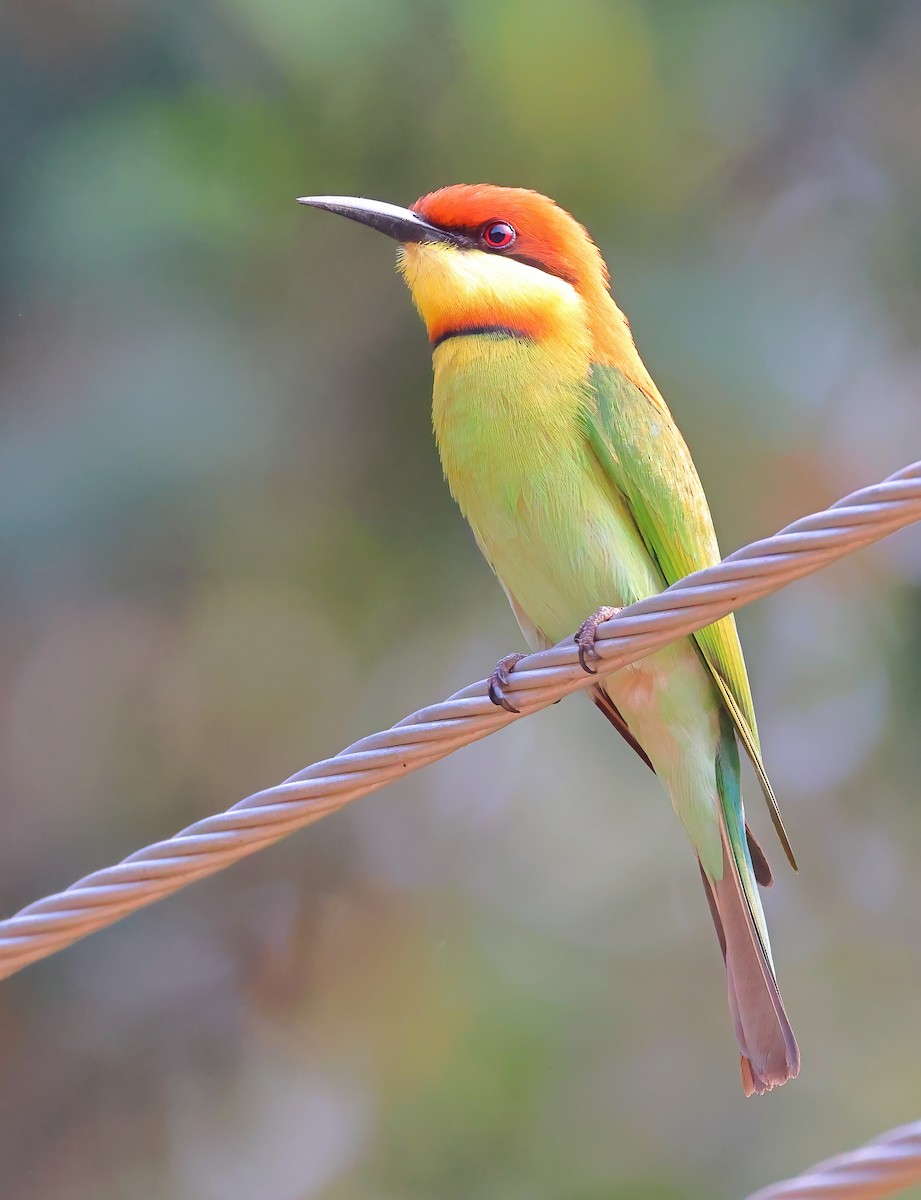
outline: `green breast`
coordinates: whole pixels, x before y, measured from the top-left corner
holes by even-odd
[[[446,479],[483,552],[511,598],[541,635],[555,642],[574,630],[587,614],[602,604],[625,604],[661,588],[661,579],[639,536],[624,501],[605,476],[585,436],[584,414],[590,399],[587,378],[573,379],[541,345],[495,334],[447,340],[434,353],[433,424]]]

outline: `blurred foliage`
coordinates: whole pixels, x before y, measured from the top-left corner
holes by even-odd
[[[424,338],[383,239],[293,204],[298,194],[348,192],[403,202],[446,182],[489,180],[544,189],[585,221],[603,248],[642,349],[694,450],[727,549],[917,458],[921,383],[921,12],[915,3],[571,0],[566,6],[517,0],[163,0],[4,0],[0,29],[0,899],[6,913],[476,678],[521,638],[442,483],[428,424],[429,366]],[[23,1200],[423,1199],[728,1200],[919,1113],[914,1069],[921,990],[919,777],[921,537],[913,531],[759,604],[741,617],[767,755],[802,865],[766,898],[782,985],[803,1050],[802,1079],[762,1102],[742,1100],[716,943],[687,846],[653,778],[577,699],[527,721],[18,976],[0,988],[0,1194]]]

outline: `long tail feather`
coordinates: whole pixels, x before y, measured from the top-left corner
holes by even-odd
[[[799,1050],[785,1011],[772,969],[763,950],[727,839],[724,834],[724,871],[722,880],[715,884],[701,872],[726,967],[729,1005],[740,1050],[743,1088],[747,1096],[767,1091],[798,1075],[800,1063]]]
[[[800,1063],[799,1051],[776,983],[765,921],[746,839],[739,780],[738,755],[734,734],[724,727],[717,767],[723,859],[722,877],[717,881],[701,872],[726,966],[729,1003],[741,1056],[742,1081],[746,1095],[768,1091],[798,1074]]]

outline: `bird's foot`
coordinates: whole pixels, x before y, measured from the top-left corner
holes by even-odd
[[[514,707],[505,695],[504,689],[510,682],[510,675],[516,664],[526,656],[518,652],[508,654],[499,660],[489,678],[488,687],[488,695],[493,704],[513,714],[517,714],[521,711]]]
[[[603,623],[613,618],[620,612],[621,608],[606,606],[601,606],[583,622],[575,636],[574,640],[578,647],[578,654],[581,667],[586,673],[597,674],[596,670],[590,666],[588,660],[593,659],[598,660],[600,656],[595,649],[595,645],[598,627]]]

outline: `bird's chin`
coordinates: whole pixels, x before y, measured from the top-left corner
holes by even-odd
[[[469,299],[471,289],[466,266],[468,257],[477,252],[463,251],[447,244],[419,243],[402,245],[397,255],[397,267],[409,287],[415,304],[428,328],[443,324],[446,316],[458,308],[460,297]]]
[[[414,290],[417,285],[424,285],[434,277],[447,281],[454,273],[451,260],[456,258],[460,252],[457,248],[445,244],[427,243],[408,243],[400,246],[397,256],[397,266],[410,288]]]

